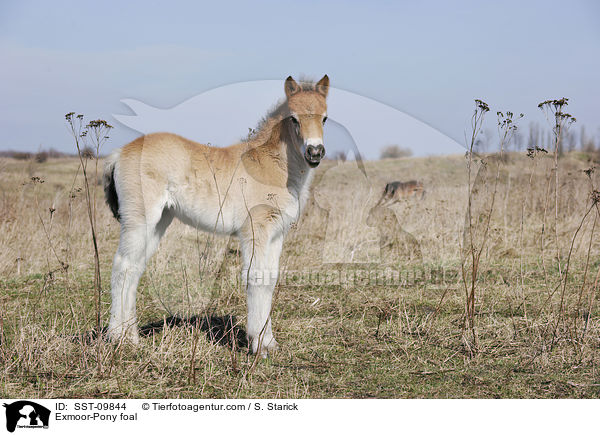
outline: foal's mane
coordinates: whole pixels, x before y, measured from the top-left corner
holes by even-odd
[[[260,120],[255,128],[250,130],[247,136],[241,140],[245,143],[252,143],[256,142],[261,144],[270,138],[273,127],[283,120],[283,118],[287,111],[287,98],[282,98],[276,102]],[[302,92],[311,91],[316,91],[316,85],[314,80],[305,78],[301,78],[298,82]]]

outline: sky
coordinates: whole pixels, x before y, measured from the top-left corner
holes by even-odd
[[[363,140],[360,151],[374,159],[382,146],[394,143],[411,148],[418,155],[443,153],[423,130],[395,122],[377,122],[389,108],[448,137],[449,141],[464,145],[475,98],[484,99],[492,108],[485,127],[495,132],[495,111],[500,110],[526,114],[522,124],[546,122],[536,104],[549,98],[569,97],[568,111],[600,141],[600,89],[598,82],[600,67],[600,3],[592,1],[493,2],[339,1],[168,2],[138,1],[125,2],[9,1],[0,1],[0,148],[34,151],[41,147],[72,151],[73,146],[64,124],[64,114],[73,111],[94,119],[103,118],[115,126],[104,151],[121,146],[141,133],[117,120],[118,116],[135,114],[122,100],[133,100],[167,112],[218,88],[235,90],[238,83],[281,80],[281,84],[288,75],[319,78],[327,72],[338,95],[348,92],[358,97],[346,108],[340,103],[326,134],[336,146],[348,140],[348,130],[364,138],[376,129],[387,129],[384,135],[372,135],[373,143]],[[228,100],[231,115],[211,124],[216,131],[237,130],[242,137],[248,128],[230,123],[244,104],[246,112],[254,113],[254,101]],[[355,116],[352,126],[337,121],[366,110],[360,98],[379,103],[370,110],[370,117]],[[263,103],[256,105],[256,121],[264,114]],[[201,133],[194,131],[194,140],[206,142]],[[331,94],[330,108],[336,105]]]

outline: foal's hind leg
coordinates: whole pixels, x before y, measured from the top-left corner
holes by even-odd
[[[154,219],[148,219],[148,223],[134,224],[122,223],[119,246],[114,258],[111,280],[111,290],[112,302],[108,333],[110,339],[116,341],[125,338],[135,343],[139,342],[136,313],[136,296],[139,280],[144,271],[147,262],[157,249],[159,242],[173,218],[172,212],[166,208],[162,213],[157,213]]]

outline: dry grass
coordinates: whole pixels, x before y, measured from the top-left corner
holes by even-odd
[[[511,154],[502,169],[489,236],[481,261],[476,308],[477,353],[468,352],[462,341],[465,305],[459,272],[463,253],[467,196],[464,156],[399,159],[365,163],[366,177],[353,162],[324,162],[313,185],[315,193],[300,224],[288,235],[281,266],[294,271],[323,271],[399,267],[426,274],[429,270],[443,268],[449,273],[443,283],[412,279],[402,285],[382,285],[366,280],[338,285],[281,283],[276,290],[273,316],[276,334],[283,349],[271,359],[255,362],[244,350],[245,297],[237,280],[236,243],[210,237],[174,222],[142,279],[138,300],[138,311],[145,335],[138,349],[90,339],[95,325],[94,260],[81,177],[76,159],[49,160],[43,163],[0,159],[0,396],[9,397],[600,397],[598,365],[599,332],[597,303],[600,244],[596,209],[589,212],[591,184],[598,185],[595,173],[590,180],[583,171],[590,166],[583,154],[570,154],[560,160],[559,222],[555,229],[553,157]],[[103,281],[102,314],[105,323],[110,303],[107,285],[112,258],[118,242],[119,227],[106,206],[98,207],[97,232]],[[393,214],[371,212],[386,182],[411,179],[423,181],[427,193],[423,201],[412,198],[392,207]],[[474,208],[485,211],[489,186],[484,171],[474,181]],[[162,321],[170,315],[197,316],[188,321]],[[230,322],[237,326],[229,335]],[[559,273],[557,251],[562,259]]]

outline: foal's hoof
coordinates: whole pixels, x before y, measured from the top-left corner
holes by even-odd
[[[139,345],[140,339],[137,328],[131,327],[126,330],[118,329],[109,329],[107,334],[109,341],[110,341],[116,344],[123,342],[128,343],[135,345]]]
[[[266,348],[269,353],[273,353],[278,351],[280,349],[280,345],[279,344],[275,339],[272,339],[270,343],[266,346]]]
[[[258,354],[263,359],[268,357],[268,355],[272,355],[279,350],[280,347],[277,341],[273,337],[268,344],[262,344],[258,353],[257,349],[258,345],[253,343],[252,350],[252,354]]]

